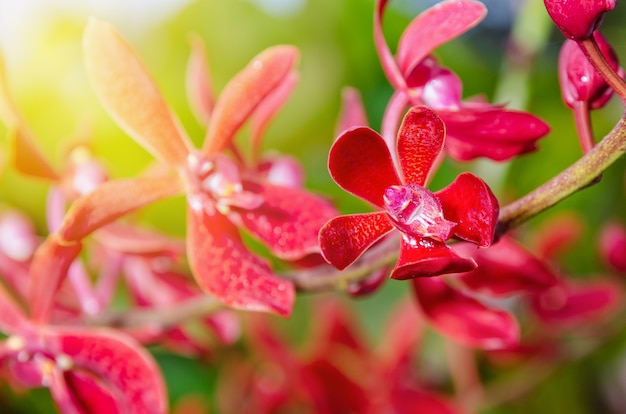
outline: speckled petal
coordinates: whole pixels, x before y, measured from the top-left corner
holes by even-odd
[[[319,241],[323,256],[332,265],[341,270],[352,263],[368,248],[394,229],[388,217],[387,213],[381,212],[340,216],[332,219],[320,230],[319,237]]]
[[[384,191],[388,186],[401,184],[386,143],[380,135],[368,127],[358,127],[347,131],[340,136],[331,148],[329,156],[328,167],[331,175],[337,184],[347,191],[379,207],[383,207],[383,197]]]
[[[499,203],[485,182],[470,173],[463,173],[458,176],[454,182],[435,194],[441,202],[445,218],[458,224],[454,229],[454,235],[464,240],[473,242],[482,247],[488,247],[493,242],[499,211]]]
[[[414,19],[404,32],[398,43],[397,59],[400,69],[406,77],[417,64],[418,64],[437,47],[457,37],[475,26],[483,19],[487,12],[486,8],[481,2],[472,0],[448,0],[439,3],[423,12]]]
[[[247,184],[245,189],[255,188],[254,193],[261,197],[264,201],[260,207],[252,210],[233,210],[244,227],[255,237],[261,241],[279,258],[287,260],[296,260],[312,253],[319,253],[318,234],[321,227],[329,220],[338,215],[337,210],[327,201],[304,190],[298,188],[270,185]]]
[[[445,243],[428,238],[413,238],[407,235],[403,235],[398,263],[391,273],[391,278],[403,280],[420,277],[427,277],[450,273],[456,273],[470,271],[477,267],[473,259],[468,259],[460,257],[448,246]]]
[[[219,152],[231,144],[233,136],[262,100],[278,86],[292,70],[298,55],[298,50],[291,46],[282,45],[268,48],[257,56],[225,86],[213,109],[203,148],[203,152],[209,155]]]
[[[489,308],[480,302],[449,287],[442,278],[418,278],[413,280],[413,287],[419,305],[433,326],[444,335],[467,346],[483,349],[492,350],[506,348],[518,344],[520,336],[519,326],[513,316],[506,311]]]
[[[410,109],[405,116],[398,132],[397,150],[405,184],[416,184],[423,186],[435,161],[443,149],[445,138],[446,128],[440,117],[432,110],[424,106],[417,106]]]
[[[114,395],[120,412],[137,413],[167,413],[167,394],[164,382],[158,366],[150,354],[132,339],[114,330],[102,328],[92,329],[64,328],[55,330],[46,334],[45,339],[51,351],[57,355],[57,363],[63,363],[59,356],[66,357],[68,365],[67,369],[78,368],[89,371],[106,382]],[[101,412],[89,410],[89,412]]]
[[[265,261],[251,253],[243,243],[236,227],[225,217],[218,213],[210,215],[203,212],[188,208],[187,242],[189,263],[194,277],[201,288],[229,306],[244,310],[272,312],[287,317],[292,309],[295,298],[295,290],[293,284],[274,275]]]

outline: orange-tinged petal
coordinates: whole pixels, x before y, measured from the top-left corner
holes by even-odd
[[[185,162],[191,145],[175,117],[168,107],[151,77],[133,50],[118,34],[112,25],[91,18],[85,30],[83,41],[86,69],[94,89],[106,110],[123,130],[158,159],[174,167],[181,167]]]
[[[212,154],[220,151],[227,147],[232,141],[233,136],[263,99],[279,85],[290,72],[298,56],[298,50],[292,46],[281,45],[269,48],[259,54],[240,72],[227,84],[215,106],[210,120],[210,124],[204,144],[203,153]]]
[[[23,128],[14,129],[9,132],[9,141],[11,145],[11,150],[10,155],[15,168],[23,174],[56,182],[60,179],[58,175],[40,152],[28,134]]]
[[[207,63],[207,55],[204,43],[199,36],[194,35],[190,37],[191,49],[191,54],[188,61],[186,73],[186,82],[187,96],[192,110],[197,120],[207,126],[215,103],[214,100],[213,89],[210,81],[209,70]]]
[[[9,128],[16,128],[21,122],[21,117],[14,104],[8,89],[8,86],[6,80],[4,61],[0,54],[0,119]]]
[[[151,177],[111,181],[105,182],[92,191],[76,199],[68,211],[58,232],[62,240],[69,241],[79,240],[85,237],[98,228],[116,219],[137,209],[162,199],[180,194],[185,190],[179,176],[167,176],[165,177]]]

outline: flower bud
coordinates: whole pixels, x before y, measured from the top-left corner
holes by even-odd
[[[549,15],[557,26],[566,37],[571,39],[580,40],[588,39],[601,23],[605,12],[612,10],[616,4],[616,0],[543,0]]]
[[[576,41],[572,40],[566,40],[561,49],[559,57],[559,78],[563,99],[570,108],[574,108],[579,102],[588,102],[590,109],[597,109],[603,107],[611,97],[613,91],[587,58]],[[601,52],[611,67],[617,71],[619,66],[617,55],[603,36],[598,32],[594,32],[594,37]]]

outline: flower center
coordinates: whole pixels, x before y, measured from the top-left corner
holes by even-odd
[[[443,211],[439,201],[432,192],[417,184],[395,185],[386,188],[383,197],[384,204],[394,226],[404,233],[416,237],[425,237],[443,241],[448,240],[456,223],[446,220],[443,215]]]
[[[228,157],[218,154],[209,158],[197,152],[189,154],[187,161],[186,179],[188,186],[188,201],[192,209],[199,211],[204,210],[208,213],[213,213],[215,208],[223,214],[229,213],[231,207],[235,207],[247,209],[253,209],[262,204],[263,200],[260,196],[244,189],[242,183],[238,165]]]

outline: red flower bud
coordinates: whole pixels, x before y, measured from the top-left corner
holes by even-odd
[[[588,102],[590,108],[595,109],[603,107],[611,97],[613,91],[589,61],[576,41],[572,40],[566,40],[561,49],[559,60],[559,77],[563,99],[571,109],[581,102]],[[602,53],[609,64],[614,70],[618,70],[618,57],[610,45],[602,35],[596,31],[593,35]]]
[[[616,0],[543,0],[549,15],[564,35],[568,38],[578,40],[588,39],[601,23],[605,12],[612,10],[616,4]]]

